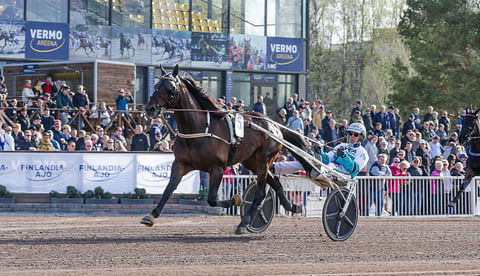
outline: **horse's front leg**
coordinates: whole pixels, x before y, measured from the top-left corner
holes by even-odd
[[[250,223],[252,218],[257,210],[258,207],[267,194],[265,190],[266,186],[267,170],[266,161],[264,166],[260,166],[257,170],[257,185],[254,199],[249,209],[246,213],[241,219],[241,223],[237,227],[235,234],[242,234],[246,233],[246,227]]]
[[[474,175],[473,171],[468,168],[467,169],[465,179],[462,184],[459,190],[456,195],[448,204],[448,206],[452,208],[455,207],[460,197],[467,187],[471,181],[474,176]]]
[[[160,201],[150,214],[144,217],[141,221],[141,223],[147,226],[153,226],[154,222],[154,218],[157,218],[160,214],[168,200],[177,187],[181,180],[183,176],[191,170],[191,169],[186,168],[184,164],[174,161],[172,167],[171,176],[168,184],[162,196]]]
[[[233,206],[237,206],[241,205],[242,201],[241,197],[238,195],[233,196],[231,199],[221,201],[217,201],[218,190],[219,190],[225,169],[225,168],[218,167],[211,170],[210,174],[209,193],[207,201],[209,205],[214,207],[219,206],[225,208],[229,208]]]

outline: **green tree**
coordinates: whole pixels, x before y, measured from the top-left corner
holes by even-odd
[[[424,110],[427,106],[432,105],[437,110],[447,110],[451,112],[455,112],[469,104],[480,105],[478,94],[480,90],[480,3],[475,0],[407,0],[407,7],[399,23],[398,31],[410,52],[410,65],[398,60],[393,64],[391,72],[393,94],[390,99],[395,104],[408,111],[417,106]]]

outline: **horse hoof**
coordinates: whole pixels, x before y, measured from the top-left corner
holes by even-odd
[[[238,226],[235,232],[236,236],[237,235],[245,234],[247,232],[246,227],[244,227]]]
[[[243,200],[241,196],[239,195],[234,195],[233,198],[235,202],[234,204],[235,206],[239,206],[243,205]]]
[[[294,213],[302,213],[303,209],[302,205],[298,205],[294,204],[293,203],[291,212]]]
[[[141,224],[143,224],[148,227],[152,227],[154,223],[154,219],[152,215],[148,215],[143,218],[142,217]]]

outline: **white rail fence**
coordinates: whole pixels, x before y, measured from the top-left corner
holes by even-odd
[[[360,216],[379,217],[383,216],[406,217],[433,216],[469,216],[480,215],[480,207],[478,203],[480,194],[478,185],[480,178],[474,178],[454,208],[448,208],[448,203],[458,192],[463,181],[463,177],[364,177],[357,177],[358,182],[356,195]],[[323,204],[330,191],[322,189],[306,178],[290,177],[280,177],[287,197],[293,203],[302,205],[304,210],[302,216],[321,216]],[[219,193],[220,199],[230,198],[233,194],[243,194],[248,184],[256,180],[256,176],[224,176]],[[241,210],[237,207],[233,207],[224,211],[229,215],[239,215]],[[276,213],[283,215],[287,214],[277,199]]]

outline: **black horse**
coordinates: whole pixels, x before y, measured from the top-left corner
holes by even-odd
[[[134,57],[135,55],[135,49],[133,46],[133,44],[131,38],[127,38],[123,33],[120,33],[120,49],[121,57],[124,57],[125,48],[126,50],[127,57]]]
[[[84,49],[86,55],[88,56],[93,53],[95,53],[95,49],[94,51],[95,46],[91,41],[86,38],[81,38],[80,41],[80,46],[74,51],[76,52],[81,49]],[[89,49],[89,51],[86,50]]]
[[[480,108],[473,112],[468,109],[462,121],[462,130],[460,134],[459,139],[460,143],[464,145],[466,149],[468,157],[465,178],[459,191],[452,201],[449,203],[449,207],[455,207],[456,203],[458,202],[459,198],[474,177],[480,175],[480,121],[479,116]]]
[[[140,33],[138,33],[137,48],[141,49],[142,47],[146,49],[148,48],[148,46],[145,41],[144,35]]]
[[[238,196],[229,200],[217,201],[217,193],[226,167],[241,162],[250,170],[257,174],[257,187],[252,205],[242,218],[235,233],[242,234],[246,232],[246,228],[257,212],[257,208],[266,195],[266,183],[272,186],[286,211],[301,212],[301,207],[291,204],[284,195],[282,186],[268,171],[283,146],[265,134],[249,126],[251,121],[270,131],[305,150],[309,147],[303,138],[296,134],[282,129],[264,119],[264,115],[254,112],[243,113],[245,120],[244,136],[234,150],[234,145],[230,144],[230,133],[226,117],[227,113],[216,105],[215,100],[208,96],[202,88],[189,76],[178,77],[178,64],[170,75],[161,66],[162,78],[155,86],[155,92],[151,97],[146,108],[147,114],[151,117],[156,117],[160,109],[173,108],[177,122],[179,134],[173,146],[175,157],[172,167],[170,180],[157,207],[148,215],[143,218],[141,222],[147,226],[152,226],[154,219],[158,217],[167,201],[177,187],[184,175],[193,170],[200,170],[210,173],[208,203],[212,206],[220,206],[226,208],[241,204],[241,200]],[[305,164],[307,171],[313,169]],[[195,135],[188,138],[183,135]],[[209,134],[204,135],[207,129]],[[304,160],[298,159],[303,164]]]

